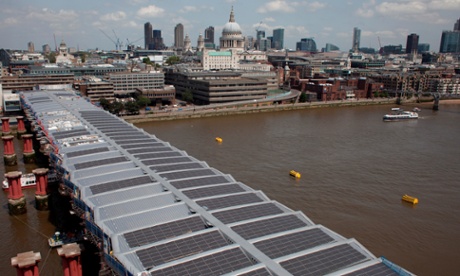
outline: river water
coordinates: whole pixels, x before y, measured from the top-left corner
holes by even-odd
[[[441,104],[438,112],[431,111],[431,105],[422,106],[419,120],[382,123],[382,117],[392,106],[351,107],[315,109],[257,114],[145,123],[137,125],[161,139],[197,158],[257,190],[261,190],[271,198],[293,209],[302,211],[317,224],[321,224],[347,238],[355,238],[376,256],[384,256],[399,265],[418,275],[458,275],[460,267],[460,104]],[[8,215],[6,193],[0,197],[2,205],[0,235],[2,245],[0,249],[0,275],[16,275],[9,260],[18,253],[31,250],[42,254],[41,275],[62,275],[59,258],[54,250],[49,251],[45,238],[54,232],[54,227],[48,221],[47,212],[37,212],[33,206],[33,191],[26,191],[28,206],[27,214],[15,217]],[[405,193],[419,198],[419,204],[415,206],[402,202],[401,198]],[[289,170],[295,170],[303,174],[299,180],[289,177]],[[222,144],[215,141],[218,136],[223,138]]]

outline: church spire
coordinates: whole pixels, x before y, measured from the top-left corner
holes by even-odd
[[[235,22],[234,14],[233,7],[233,5],[231,10],[229,22]]]

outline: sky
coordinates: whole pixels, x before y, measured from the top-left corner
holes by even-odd
[[[41,51],[42,45],[49,44],[52,49],[63,40],[70,47],[74,47],[80,50],[96,49],[105,50],[115,50],[115,42],[119,41],[125,44],[129,41],[137,45],[144,45],[143,23],[150,22],[154,29],[161,30],[165,45],[172,46],[174,41],[174,27],[179,23],[184,24],[184,32],[190,36],[192,46],[196,46],[198,37],[209,26],[215,26],[215,43],[218,44],[224,24],[228,22],[230,12],[233,6],[236,21],[240,26],[244,36],[256,36],[256,29],[265,30],[267,36],[272,36],[273,29],[284,28],[285,48],[295,49],[296,42],[303,38],[314,38],[319,49],[325,47],[326,43],[331,43],[348,52],[352,45],[353,27],[361,29],[361,47],[379,48],[379,40],[381,45],[406,45],[407,34],[415,33],[420,36],[419,43],[429,43],[432,51],[438,52],[442,30],[452,30],[455,23],[460,17],[460,0],[323,0],[319,1],[257,0],[156,0],[79,0],[75,1],[59,0],[0,0],[0,48],[25,50],[29,41],[33,42],[36,50]]]

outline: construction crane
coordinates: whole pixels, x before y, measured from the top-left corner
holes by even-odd
[[[118,51],[120,47],[120,43],[119,40],[116,41],[107,34],[101,29],[99,29],[104,35],[112,41],[115,45],[116,50]]]
[[[379,53],[382,54],[383,54],[383,49],[381,45],[380,37],[378,35],[379,49]]]
[[[117,51],[120,50],[122,50],[123,44],[122,40],[121,42],[120,40],[113,29],[112,30],[116,39],[116,42],[118,46]]]

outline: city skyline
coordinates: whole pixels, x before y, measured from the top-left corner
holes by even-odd
[[[209,26],[214,26],[216,40],[221,36],[222,28],[228,20],[232,5],[235,13],[235,20],[241,27],[244,36],[256,37],[256,28],[264,30],[267,36],[271,36],[274,29],[284,28],[284,48],[295,49],[297,42],[304,38],[314,38],[319,50],[329,43],[336,45],[344,52],[352,48],[353,28],[358,27],[361,31],[360,47],[379,48],[378,37],[381,41],[381,45],[401,45],[405,47],[407,36],[413,32],[420,36],[420,43],[429,43],[431,50],[438,52],[443,30],[452,30],[459,17],[460,11],[460,0],[438,0],[398,1],[394,0],[380,1],[376,0],[362,1],[284,1],[280,0],[270,1],[257,0],[253,1],[222,0],[218,1],[200,0],[191,2],[182,0],[176,1],[119,0],[90,2],[86,0],[79,1],[77,4],[53,0],[42,3],[30,0],[21,0],[2,3],[0,14],[0,48],[26,50],[28,42],[33,42],[36,50],[48,43],[54,50],[54,35],[58,46],[63,39],[68,46],[85,50],[90,49],[115,50],[115,45],[101,30],[115,41],[119,39],[123,44],[136,41],[136,45],[144,46],[144,23],[150,22],[154,30],[161,30],[165,45],[169,47],[174,45],[174,27],[179,23],[184,24],[185,34],[188,34],[194,47],[200,34]]]

